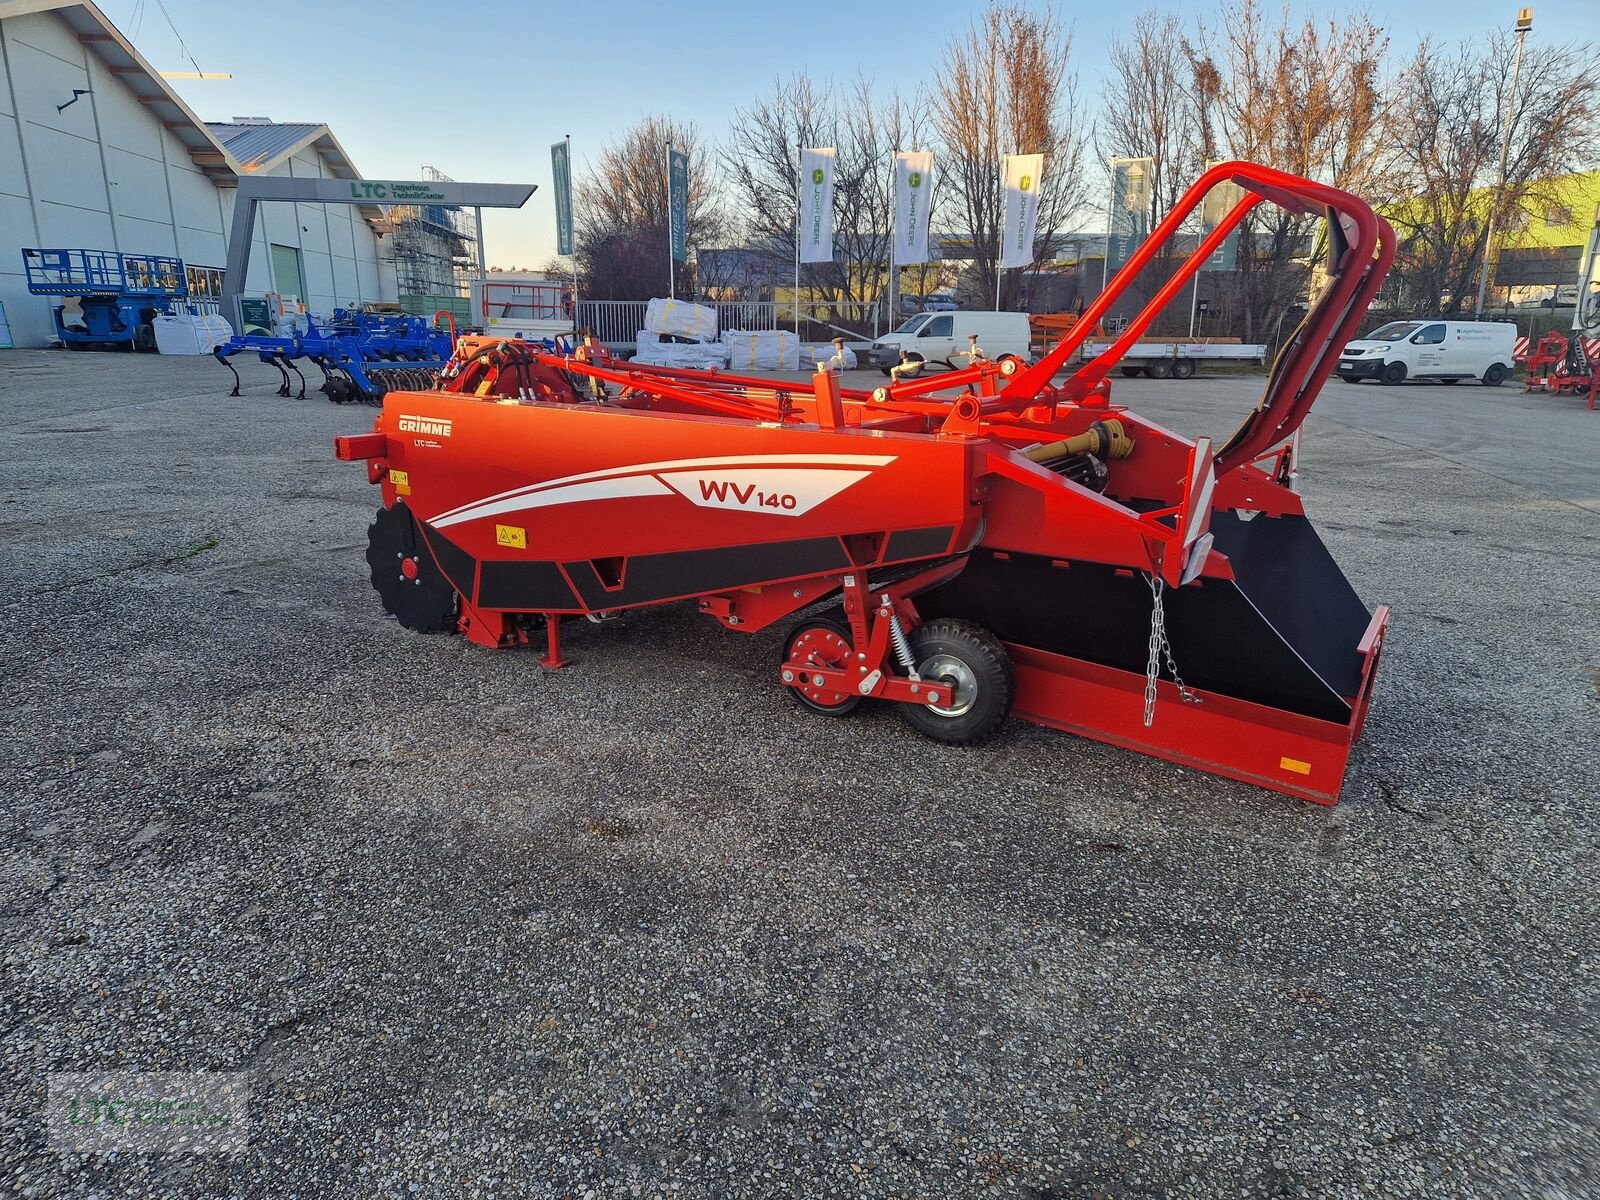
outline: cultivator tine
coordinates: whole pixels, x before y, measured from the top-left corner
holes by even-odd
[[[288,372],[284,364],[284,360],[277,356],[273,356],[269,361],[280,372],[281,382],[276,394],[282,397],[288,397],[291,393],[291,387]]]
[[[296,399],[305,399],[305,378],[291,360],[285,360],[287,367],[300,379],[300,386]]]
[[[233,377],[234,383],[233,387],[229,394],[230,397],[237,397],[241,396],[240,387],[240,378],[237,371],[229,360],[219,350],[214,356],[218,362],[225,366]]]

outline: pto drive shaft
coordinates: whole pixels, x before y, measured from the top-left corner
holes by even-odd
[[[1024,452],[1025,457],[1035,462],[1046,462],[1069,455],[1087,453],[1110,459],[1124,459],[1133,451],[1134,443],[1119,420],[1113,419],[1102,422],[1094,422],[1086,432],[1072,437],[1037,446]]]

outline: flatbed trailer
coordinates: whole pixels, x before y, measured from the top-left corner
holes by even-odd
[[[1265,363],[1267,348],[1264,344],[1248,344],[1230,340],[1202,339],[1152,339],[1137,342],[1121,353],[1120,373],[1125,377],[1146,376],[1152,378],[1186,379],[1193,376],[1202,362],[1247,362],[1260,365]],[[1081,361],[1090,361],[1109,349],[1112,344],[1109,340],[1085,343],[1081,352]]]

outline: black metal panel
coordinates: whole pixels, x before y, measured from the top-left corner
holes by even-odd
[[[419,526],[429,547],[443,572],[457,590],[464,596],[472,596],[476,563],[473,557],[424,522],[418,521]]]
[[[1368,616],[1304,518],[1282,518],[1305,526],[1299,531],[1262,516],[1246,524],[1227,514],[1212,515],[1218,538],[1238,551],[1237,581],[1204,580],[1165,592],[1166,627],[1179,673],[1193,687],[1325,720],[1347,722],[1351,711],[1343,696],[1355,692],[1361,667],[1356,648]],[[1061,567],[1044,558],[976,551],[961,576],[916,598],[923,616],[951,616],[974,620],[1007,641],[1140,674],[1146,670],[1151,603],[1147,577],[1106,565],[1076,561]]]
[[[628,557],[622,573],[622,587],[607,591],[590,561],[564,563],[587,608],[596,611],[764,583],[774,580],[846,569],[850,564],[840,540],[834,536],[671,553]]]
[[[947,552],[956,526],[940,526],[896,531],[889,536],[884,562],[895,562],[912,559],[937,557]]]
[[[1355,650],[1372,617],[1311,524],[1304,516],[1259,517],[1243,522],[1232,511],[1212,512],[1210,527],[1215,539],[1215,548],[1227,556],[1243,591],[1278,633],[1311,665],[1335,692],[1352,697],[1360,686],[1362,660]]]
[[[525,611],[565,610],[580,607],[573,592],[556,563],[540,561],[505,562],[485,561],[482,565],[477,602],[481,607]]]

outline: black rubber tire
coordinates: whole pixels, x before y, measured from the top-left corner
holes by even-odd
[[[1355,375],[1343,374],[1339,376],[1342,381],[1347,384],[1359,384],[1361,377]]]
[[[1196,364],[1194,360],[1189,358],[1179,358],[1172,363],[1171,378],[1182,380],[1192,378],[1196,371]]]
[[[1125,377],[1132,378],[1141,376],[1144,372],[1144,368],[1140,365],[1126,364],[1122,364],[1120,367],[1121,374]]]
[[[1404,363],[1398,362],[1385,363],[1379,379],[1385,384],[1394,385],[1404,382],[1407,376],[1407,369]]]
[[[960,664],[971,679],[969,696],[955,695],[962,702],[941,713],[925,705],[901,704],[907,722],[930,739],[950,745],[971,745],[989,738],[1009,715],[1015,695],[1014,669],[1006,649],[994,635],[974,623],[941,617],[923,624],[911,634],[912,655],[925,682],[956,683],[954,676],[940,670],[942,665]]]
[[[1151,379],[1166,379],[1173,375],[1174,362],[1170,359],[1154,359],[1144,367],[1145,373]]]
[[[842,610],[833,610],[837,615],[826,613],[801,620],[792,627],[782,649],[780,662],[789,662],[796,642],[806,634],[819,629],[837,635],[849,648],[852,635],[849,625],[843,618]],[[810,711],[833,717],[843,717],[854,711],[863,699],[860,695],[852,695],[835,704],[823,703],[804,694],[799,688],[785,685],[785,689],[796,702]]]
[[[1486,386],[1498,386],[1506,379],[1508,372],[1504,365],[1500,363],[1493,363],[1487,369],[1482,377],[1482,383]]]

